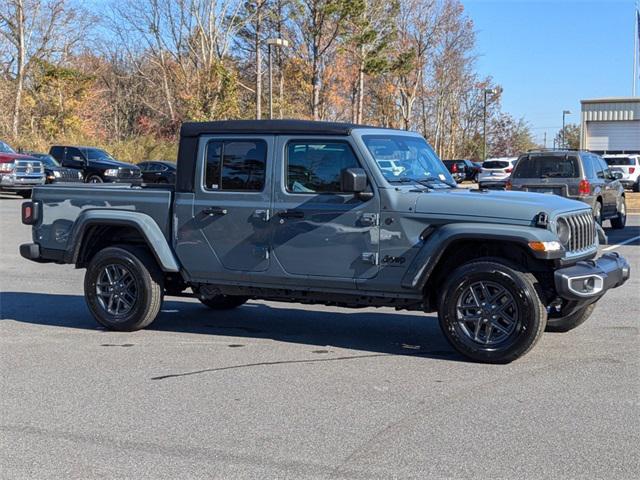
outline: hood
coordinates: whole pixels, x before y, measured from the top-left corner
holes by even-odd
[[[444,190],[436,191],[420,195],[416,200],[415,213],[451,216],[479,217],[506,220],[531,222],[538,213],[544,211],[552,218],[558,214],[570,211],[584,210],[590,207],[584,203],[555,195],[537,193],[491,190],[486,191],[463,189]]]
[[[108,160],[90,160],[89,163],[92,166],[98,167],[113,168],[130,168],[135,169],[139,168],[136,165],[115,160]]]
[[[26,160],[39,161],[39,159],[32,157],[28,155],[15,153],[6,153],[2,152],[4,153],[0,153],[0,162],[11,162],[15,160]]]

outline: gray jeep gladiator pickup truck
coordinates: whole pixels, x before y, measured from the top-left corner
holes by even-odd
[[[33,227],[33,243],[20,246],[23,257],[38,262],[68,263],[86,269],[84,288],[88,307],[98,322],[110,329],[130,331],[147,327],[159,313],[164,295],[194,296],[213,310],[238,307],[251,298],[352,307],[387,307],[437,313],[443,333],[455,349],[472,360],[496,363],[510,362],[532,349],[544,330],[568,331],[586,320],[605,291],[623,284],[630,276],[629,264],[615,252],[598,257],[598,231],[590,207],[580,202],[545,194],[460,189],[423,137],[410,132],[348,124],[285,120],[185,123],[181,129],[176,186],[69,185],[38,187],[22,212],[22,222]],[[390,160],[403,168],[388,170],[379,165]]]

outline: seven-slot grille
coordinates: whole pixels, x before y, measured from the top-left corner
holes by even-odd
[[[15,160],[14,174],[17,176],[40,176],[44,173],[44,169],[42,164],[40,161],[30,160]]]
[[[571,236],[567,246],[566,247],[569,253],[580,253],[591,249],[596,246],[596,230],[595,221],[590,211],[564,216],[570,228]]]
[[[137,168],[132,168],[120,167],[118,170],[118,177],[121,178],[137,178],[141,176],[141,171]]]

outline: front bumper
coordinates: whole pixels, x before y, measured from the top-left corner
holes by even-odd
[[[45,177],[44,175],[36,177],[24,177],[12,175],[4,175],[0,177],[0,190],[13,192],[18,191],[30,190],[37,186],[44,185],[45,181]]]
[[[611,288],[617,288],[626,282],[630,276],[630,264],[616,252],[608,252],[596,260],[581,261],[572,266],[555,271],[554,276],[556,291],[561,298],[573,301],[583,301],[598,298]]]

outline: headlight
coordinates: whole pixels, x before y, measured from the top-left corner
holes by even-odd
[[[556,231],[558,238],[563,245],[567,245],[571,238],[571,230],[569,225],[566,219],[561,218],[557,220]]]
[[[54,172],[53,170],[53,175],[55,178],[59,178],[61,177],[61,173],[59,171],[55,170]]]
[[[0,163],[0,172],[12,172],[14,169],[14,163]]]
[[[81,171],[78,171],[77,174],[79,179],[83,179],[83,175]]]
[[[118,176],[118,169],[106,169],[104,173],[105,176],[114,176],[114,177]]]

